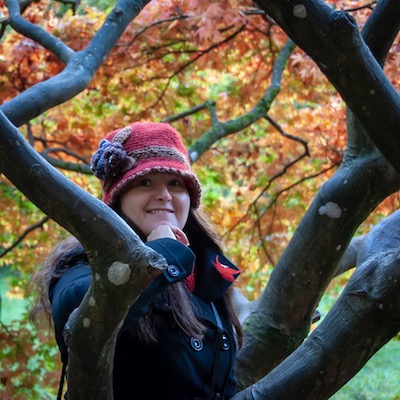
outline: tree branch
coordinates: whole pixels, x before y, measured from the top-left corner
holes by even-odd
[[[362,29],[362,35],[366,43],[372,52],[379,64],[383,66],[389,50],[400,28],[400,9],[398,1],[394,0],[381,0],[378,4]],[[361,154],[365,152],[376,151],[376,147],[372,142],[367,132],[358,119],[354,116],[348,106],[347,109],[348,145],[346,159],[351,159],[359,153]],[[380,127],[376,127],[379,133]]]
[[[291,241],[272,272],[267,286],[258,298],[257,307],[250,315],[245,325],[246,333],[245,344],[238,354],[237,361],[237,369],[241,386],[244,387],[264,376],[300,345],[308,333],[312,317],[322,295],[335,272],[338,264],[356,229],[359,225],[381,201],[400,187],[400,181],[392,182],[381,171],[388,167],[384,157],[365,157],[348,166],[343,164],[333,177],[323,185],[295,232]],[[264,359],[268,353],[268,362]]]
[[[59,39],[43,30],[42,28],[31,23],[22,18],[20,12],[20,5],[18,0],[6,0],[5,2],[9,11],[9,25],[19,33],[28,38],[30,38],[51,52],[64,63],[67,64],[75,52]]]
[[[46,215],[43,219],[27,228],[9,247],[3,248],[3,250],[0,254],[0,258],[4,256],[18,246],[28,235],[30,233],[36,229],[41,228],[49,219]]]
[[[150,0],[120,0],[108,16],[104,23],[85,50],[75,53],[69,60],[64,70],[57,75],[28,89],[0,107],[1,111],[7,116],[14,125],[19,126],[36,117],[45,111],[70,99],[88,87],[95,73],[102,64],[128,25],[139,13]]]
[[[264,117],[267,113],[280,90],[280,85],[282,74],[287,62],[295,47],[294,43],[289,39],[281,51],[274,65],[274,67],[271,84],[264,95],[252,110],[237,118],[223,123],[218,123],[214,125],[190,146],[189,150],[188,150],[191,161],[194,162],[215,142],[233,133],[243,130],[259,119]]]
[[[378,148],[399,173],[400,171],[400,142],[398,131],[400,124],[400,97],[387,78],[359,33],[357,25],[351,16],[343,12],[333,10],[321,0],[310,0],[301,4],[294,0],[282,2],[273,2],[266,0],[257,0],[256,3],[272,17],[273,17],[286,33],[311,57],[344,99],[347,105],[362,124]],[[393,10],[399,20],[400,10],[398,6],[394,5]],[[393,5],[392,0],[388,0],[384,4]]]
[[[113,358],[116,336],[123,320],[130,307],[155,276],[161,273],[166,267],[165,259],[145,245],[130,227],[113,210],[69,180],[40,157],[8,119],[0,111],[0,171],[36,205],[51,218],[66,229],[82,243],[89,258],[93,276],[90,287],[83,301],[69,321],[71,327],[68,340],[69,354],[69,400],[94,399],[112,400],[112,365],[109,361]],[[109,277],[108,272],[116,267],[124,271],[125,280],[116,282]],[[90,380],[102,383],[98,385],[86,385]]]
[[[168,117],[163,120],[163,122],[173,122],[186,117],[190,115],[192,115],[204,109],[208,109],[212,116],[215,112],[215,102],[213,101],[208,100],[203,103],[190,109],[174,115]]]
[[[400,299],[398,295],[400,288],[400,211],[396,211],[373,228],[366,238],[373,248],[365,248],[361,253],[362,263],[353,274],[341,295],[328,314],[304,343],[267,376],[235,397],[235,400],[249,398],[263,400],[271,399],[292,398],[303,400],[327,399],[331,396],[362,368],[368,359],[400,331]],[[346,321],[343,325],[337,321]],[[251,397],[244,397],[251,392]],[[387,232],[392,232],[388,237]]]
[[[69,171],[78,172],[87,175],[91,175],[94,173],[91,169],[90,165],[85,164],[81,163],[73,163],[68,161],[64,161],[50,156],[46,154],[43,154],[43,158],[50,163],[54,167]]]
[[[366,43],[372,52],[374,56],[380,65],[383,66],[388,53],[400,29],[400,6],[398,0],[380,0],[375,7],[374,11],[368,19],[362,30],[362,35]]]

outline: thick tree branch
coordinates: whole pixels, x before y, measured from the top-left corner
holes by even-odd
[[[71,327],[68,342],[70,358],[69,365],[70,400],[93,399],[112,400],[112,365],[109,361],[113,358],[116,336],[129,308],[152,279],[167,266],[164,258],[148,248],[124,221],[105,204],[89,194],[64,176],[41,158],[1,111],[0,114],[0,171],[35,204],[50,217],[76,237],[84,246],[90,262],[93,277],[91,285],[84,300],[69,322]],[[109,271],[118,273],[120,280],[111,279]],[[102,382],[98,385],[88,385],[84,383]]]
[[[400,98],[359,33],[357,25],[351,16],[343,12],[333,10],[321,0],[311,0],[301,3],[296,0],[281,2],[265,0],[257,0],[256,3],[271,16],[296,43],[300,47],[313,59],[328,79],[335,87],[354,114],[362,124],[378,148],[395,168],[400,172],[400,142],[398,131],[400,124]],[[392,11],[399,15],[400,7],[395,5]]]
[[[366,237],[371,246],[366,246],[360,255],[362,262],[350,279],[342,294],[326,317],[304,343],[267,376],[235,397],[234,400],[247,399],[287,399],[312,400],[329,398],[364,366],[367,360],[400,331],[400,299],[398,295],[400,288],[400,210],[378,223]],[[338,321],[347,321],[339,324]]]
[[[362,30],[362,35],[366,43],[381,66],[383,66],[389,50],[400,29],[400,3],[396,0],[380,0]]]
[[[239,354],[237,365],[241,383],[244,388],[251,380],[255,381],[266,373],[265,354],[271,361],[271,369],[301,343],[308,333],[310,320],[319,299],[334,273],[344,251],[358,226],[380,201],[399,187],[399,175],[394,174],[384,158],[373,152],[368,153],[360,146],[359,159],[347,156],[347,161],[327,184],[325,184],[304,217],[291,242],[272,273],[267,287],[257,301],[257,305],[248,318],[245,345]],[[350,17],[333,11],[322,2],[310,1],[300,4],[296,2],[269,2],[258,2],[316,62],[346,100],[346,94],[353,103],[366,98],[365,88],[375,88],[383,83],[384,87],[371,102],[362,104],[364,111],[357,117],[367,116],[363,121],[371,136],[378,131],[388,147],[393,146],[395,125],[389,125],[389,136],[382,135],[382,114],[375,112],[374,100],[398,103],[398,97],[359,35],[355,25]],[[392,120],[398,116],[396,104],[390,111]],[[287,385],[277,382],[277,386],[287,389]],[[370,109],[374,109],[375,118],[371,118]],[[352,372],[343,370],[343,376]],[[358,105],[351,109],[356,113]],[[251,359],[251,365],[246,362]],[[361,193],[366,197],[360,198]]]
[[[91,81],[95,73],[102,64],[128,25],[139,13],[150,0],[120,0],[109,15],[86,49],[78,52],[70,58],[64,70],[57,75],[30,88],[0,107],[1,111],[7,116],[14,125],[20,126],[49,109],[71,99],[86,88]]]
[[[75,52],[59,39],[43,30],[42,28],[31,23],[22,18],[20,14],[20,5],[18,0],[5,0],[9,11],[9,24],[18,32],[26,37],[30,38],[45,48],[50,51],[64,63],[67,64]]]
[[[372,14],[368,19],[362,31],[362,35],[366,43],[381,66],[383,66],[385,60],[388,52],[400,28],[400,7],[397,0],[381,0],[375,8]],[[376,151],[376,147],[372,142],[367,132],[358,119],[354,116],[348,106],[347,108],[348,149],[347,147],[346,159],[352,158],[358,154],[372,151]],[[376,134],[380,136],[380,131],[381,127],[376,127],[378,130]]]
[[[325,289],[332,278],[339,262],[357,227],[376,206],[383,199],[400,187],[400,180],[393,181],[384,173],[389,167],[383,157],[366,157],[355,162],[350,166],[342,166],[337,172],[320,190],[301,222],[292,239],[272,273],[267,286],[258,299],[256,308],[249,317],[246,323],[246,341],[238,356],[237,368],[242,388],[259,379],[278,364],[300,344],[308,334],[311,320],[317,305]]]

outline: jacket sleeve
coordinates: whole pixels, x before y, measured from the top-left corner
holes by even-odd
[[[164,238],[151,241],[145,244],[162,255],[166,259],[168,266],[166,270],[152,282],[149,286],[139,297],[131,307],[125,319],[124,324],[119,333],[121,333],[138,320],[142,316],[148,312],[150,301],[159,293],[166,288],[168,284],[180,281],[192,273],[195,261],[195,254],[185,245],[176,240],[168,238]]]
[[[193,270],[195,260],[195,256],[191,249],[177,240],[168,238],[163,238],[161,239],[154,240],[146,243],[146,245],[162,255],[166,260],[169,265],[175,265],[181,270],[186,271],[188,277]]]
[[[192,272],[195,259],[194,253],[186,246],[176,240],[168,238],[162,238],[147,243],[145,244],[162,255],[166,259],[168,266],[167,270],[153,281],[149,286],[139,297],[131,307],[126,317],[121,331],[125,329],[135,322],[149,310],[149,303],[157,293],[166,288],[168,284],[182,280]],[[91,279],[91,270],[88,264],[82,263],[78,263],[64,273],[60,279],[53,285],[49,291],[49,298],[52,305],[52,315],[55,327],[56,339],[60,349],[63,361],[67,359],[67,349],[64,342],[62,334],[65,324],[73,310],[78,307],[89,287]]]

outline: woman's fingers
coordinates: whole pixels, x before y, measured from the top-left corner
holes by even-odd
[[[171,238],[175,239],[184,244],[188,246],[189,245],[189,241],[186,234],[179,228],[175,226],[161,225],[160,225],[152,231],[148,237],[147,236],[147,241],[149,241],[158,239],[163,238]]]
[[[187,236],[182,230],[177,227],[171,227],[172,231],[175,235],[176,239],[182,243],[188,246],[190,244]]]
[[[170,227],[166,225],[160,225],[151,232],[147,238],[147,241],[156,240],[156,239],[165,238],[169,238],[176,239],[176,237],[174,233]]]

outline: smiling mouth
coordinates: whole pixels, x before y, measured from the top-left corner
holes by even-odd
[[[156,210],[148,210],[147,213],[152,214],[158,214],[173,213],[173,211],[172,210],[162,209],[158,209]]]

